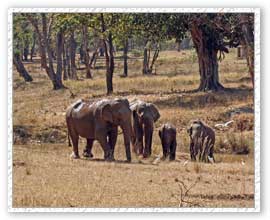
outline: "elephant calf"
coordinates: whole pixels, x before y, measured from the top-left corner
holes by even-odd
[[[159,136],[162,144],[163,154],[163,159],[166,159],[169,154],[169,160],[175,160],[176,149],[177,145],[176,136],[176,127],[169,123],[167,123],[163,125],[159,131]]]
[[[215,162],[213,154],[215,141],[215,133],[213,129],[203,123],[202,121],[198,120],[194,120],[191,124],[187,131],[190,137],[190,152],[191,160],[197,161],[196,160],[196,158],[199,153],[199,161],[208,162],[210,158],[214,160]]]

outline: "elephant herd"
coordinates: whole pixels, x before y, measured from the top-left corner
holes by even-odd
[[[130,162],[131,158],[130,144],[132,144],[134,154],[141,155],[145,158],[149,157],[152,152],[152,142],[154,127],[154,123],[161,117],[157,107],[153,104],[139,100],[135,100],[130,102],[126,99],[122,98],[115,99],[104,99],[96,101],[90,101],[78,100],[67,108],[66,115],[66,121],[67,125],[69,146],[71,146],[70,139],[73,147],[71,158],[76,159],[80,157],[78,147],[79,141],[79,137],[86,138],[87,143],[83,152],[83,157],[93,157],[92,150],[92,146],[95,139],[99,142],[104,152],[104,159],[107,161],[114,161],[114,151],[117,139],[118,131],[118,125],[122,129],[123,133],[126,156],[127,161]],[[196,161],[198,156],[199,161],[209,162],[209,160],[214,161],[213,150],[214,152],[215,136],[214,130],[199,120],[193,120],[187,130],[190,140],[190,159]],[[169,158],[171,160],[175,160],[177,144],[177,134],[176,127],[169,123],[165,123],[159,130],[159,135],[163,151],[163,159]]]

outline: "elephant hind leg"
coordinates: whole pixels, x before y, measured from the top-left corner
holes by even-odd
[[[80,158],[78,150],[79,136],[75,131],[72,131],[69,133],[70,135],[73,147],[73,153],[71,155],[72,158],[75,159]]]
[[[87,138],[87,144],[84,150],[83,155],[85,157],[87,157],[92,158],[93,156],[92,151],[91,153],[92,149],[92,148],[94,140],[95,139],[91,139]]]

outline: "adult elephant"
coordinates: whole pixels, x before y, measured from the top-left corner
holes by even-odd
[[[199,161],[208,162],[209,162],[210,157],[215,162],[213,154],[215,141],[215,134],[214,130],[205,124],[200,120],[195,120],[193,121],[192,121],[190,126],[187,130],[188,133],[190,137],[190,152],[191,160],[197,161],[196,160],[196,158],[199,153]]]
[[[114,147],[116,143],[117,137],[118,132],[116,131],[119,125],[123,131],[124,141],[125,148],[127,161],[131,161],[130,143],[131,139],[132,132],[131,121],[131,111],[129,107],[129,101],[126,99],[102,99],[104,100],[96,101],[91,103],[79,100],[67,108],[66,115],[66,121],[68,130],[68,134],[72,140],[73,150],[71,157],[75,159],[79,157],[78,147],[78,143],[79,137],[87,138],[87,144],[84,150],[84,156],[88,157],[92,156],[91,152],[93,141],[96,140],[99,142],[104,152],[104,159],[109,161],[114,160]]]
[[[134,138],[132,140],[133,145],[134,149],[133,149],[136,154],[142,154],[146,158],[150,156],[151,155],[152,137],[153,135],[154,123],[161,117],[157,108],[154,104],[145,102],[140,100],[135,100],[130,102],[130,108],[132,111],[133,118],[132,123],[133,130],[134,134]],[[144,138],[144,144],[143,141],[143,136]]]

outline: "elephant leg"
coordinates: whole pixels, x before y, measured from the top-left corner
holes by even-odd
[[[152,152],[152,148],[151,150],[152,144],[153,128],[153,124],[151,123],[147,123],[144,128],[145,147],[144,149],[143,156],[146,158],[150,156]]]
[[[109,161],[111,161],[111,148],[108,142],[107,141],[107,135],[103,136],[105,137],[99,137],[98,140],[104,152],[104,160]]]
[[[171,144],[170,147],[170,158],[171,162],[173,160],[175,160],[176,154],[176,148],[177,144],[175,139]]]
[[[143,154],[143,128],[142,124],[138,121],[137,117],[134,117],[134,126],[133,124],[134,128],[135,138],[134,137],[135,141],[134,150],[133,148],[134,153],[141,155]]]
[[[71,158],[76,159],[80,158],[78,150],[79,136],[76,132],[73,131],[69,133],[70,135],[73,147],[73,151],[71,155],[70,156]]]
[[[93,145],[94,139],[87,139],[87,144],[84,150],[83,155],[85,157],[87,157],[92,158],[93,156],[92,152],[90,151],[92,151],[92,147]]]
[[[191,159],[192,161],[196,161],[196,156],[195,151],[194,147],[195,149],[195,145],[194,142],[191,142],[190,145],[190,153]]]
[[[163,151],[163,158],[161,159],[165,160],[167,158],[168,152],[168,148],[167,144],[163,143],[162,145]]]
[[[113,161],[114,159],[114,151],[117,139],[118,132],[117,127],[118,126],[114,126],[109,133],[109,143],[111,150],[111,154],[110,156]]]

